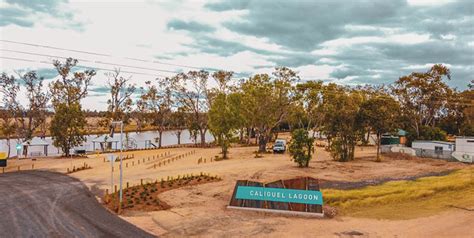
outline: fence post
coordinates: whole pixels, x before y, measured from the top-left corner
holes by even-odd
[[[104,198],[104,202],[108,203],[109,201],[108,202],[109,198],[109,194],[108,189],[106,189]]]

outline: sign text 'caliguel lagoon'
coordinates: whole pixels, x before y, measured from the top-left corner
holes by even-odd
[[[320,191],[306,190],[293,189],[275,188],[262,187],[246,186],[238,186],[236,194],[236,199],[257,200],[271,201],[278,202],[303,203],[304,204],[317,204],[322,205],[323,203],[322,195]]]

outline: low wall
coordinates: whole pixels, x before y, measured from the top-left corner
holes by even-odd
[[[459,161],[467,163],[474,163],[474,153],[460,152],[453,152],[452,155],[452,157]]]
[[[454,161],[453,157],[452,156],[453,151],[443,151],[440,153],[435,152],[435,150],[421,149],[415,148],[417,149],[413,149],[416,151],[416,156],[421,157],[430,158],[441,159],[450,161]]]

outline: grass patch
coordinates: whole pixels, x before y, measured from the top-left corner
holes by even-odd
[[[361,189],[347,190],[323,189],[323,194],[326,205],[337,207],[340,213],[347,216],[362,217],[384,219],[408,219],[432,215],[448,209],[452,206],[467,207],[474,205],[474,168],[468,168],[451,173],[445,176],[437,176],[420,178],[412,181],[394,181],[375,186],[369,186]]]

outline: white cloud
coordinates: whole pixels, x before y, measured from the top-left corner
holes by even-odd
[[[456,1],[454,0],[407,0],[407,1],[409,5],[418,6],[429,6],[438,5],[442,5]]]

